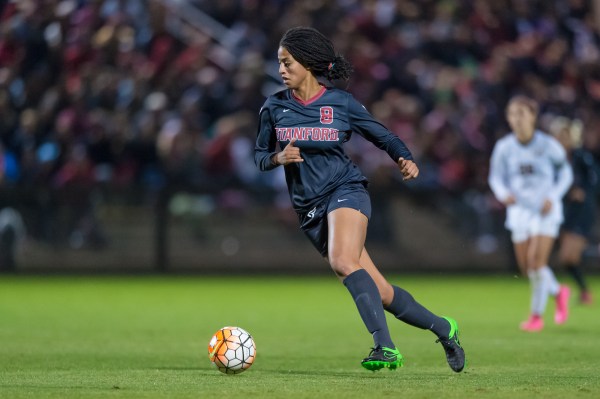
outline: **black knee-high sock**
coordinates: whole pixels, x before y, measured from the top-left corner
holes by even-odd
[[[581,269],[578,265],[572,264],[567,264],[566,268],[568,272],[572,277],[578,286],[580,290],[585,291],[587,288],[583,274],[582,270]]]
[[[390,336],[380,294],[375,283],[369,274],[363,269],[359,269],[346,277],[343,281],[344,284],[349,291],[353,298],[363,321],[368,330],[373,336],[375,346],[395,348]]]
[[[392,301],[385,309],[394,315],[398,319],[408,324],[422,329],[426,329],[430,330],[439,337],[447,338],[450,332],[450,327],[448,321],[435,315],[417,302],[415,300],[411,294],[399,287],[393,286],[394,292],[394,296]]]

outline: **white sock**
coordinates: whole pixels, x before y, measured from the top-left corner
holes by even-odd
[[[539,269],[539,273],[541,277],[541,281],[549,295],[556,296],[560,289],[560,285],[551,269],[546,265]]]
[[[538,270],[531,269],[527,271],[529,279],[531,288],[531,302],[530,306],[532,314],[538,315],[542,315],[547,300],[547,296],[543,288],[541,276]]]

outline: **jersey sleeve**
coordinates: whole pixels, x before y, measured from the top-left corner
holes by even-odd
[[[348,105],[348,112],[351,129],[355,131],[379,148],[387,152],[390,157],[397,163],[400,157],[409,160],[413,160],[412,154],[401,139],[395,135],[373,117],[354,97],[349,96]]]
[[[575,176],[580,176],[580,179],[574,178],[574,184],[580,187],[585,187],[585,188],[595,192],[598,186],[598,176],[599,168],[592,154],[586,150],[580,150],[579,155],[575,160],[578,160],[573,166]],[[577,169],[581,172],[576,173]]]
[[[268,106],[269,101],[267,100],[259,112],[259,122],[254,157],[255,163],[261,171],[267,171],[278,167],[271,160],[275,152],[277,142],[272,121],[270,109]]]
[[[505,177],[506,173],[506,166],[504,158],[504,147],[503,142],[498,142],[494,147],[491,157],[488,179],[488,183],[494,195],[499,201],[503,202],[512,194],[506,183]]]

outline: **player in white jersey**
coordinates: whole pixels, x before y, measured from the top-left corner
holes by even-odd
[[[531,313],[529,318],[520,325],[521,330],[531,332],[540,331],[544,326],[543,315],[549,295],[556,298],[555,324],[563,324],[568,317],[569,287],[558,283],[548,263],[553,246],[563,219],[562,198],[571,186],[573,179],[573,173],[564,149],[558,140],[535,128],[539,105],[533,100],[525,96],[520,95],[512,98],[506,107],[506,117],[513,133],[498,140],[493,151],[490,165],[489,184],[497,199],[507,207],[506,228],[510,230],[517,262],[522,273],[528,277],[531,285]]]

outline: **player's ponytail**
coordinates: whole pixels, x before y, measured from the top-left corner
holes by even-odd
[[[316,77],[321,76],[330,81],[342,79],[347,81],[350,77],[353,70],[352,66],[341,54],[336,54],[332,42],[326,37],[314,28],[306,27],[296,27],[288,30],[283,36],[279,45],[287,50],[294,58],[297,61],[312,72]]]
[[[348,80],[353,71],[352,65],[341,55],[337,55],[334,59],[328,66],[327,74],[324,76],[330,81],[342,79],[343,80]]]

